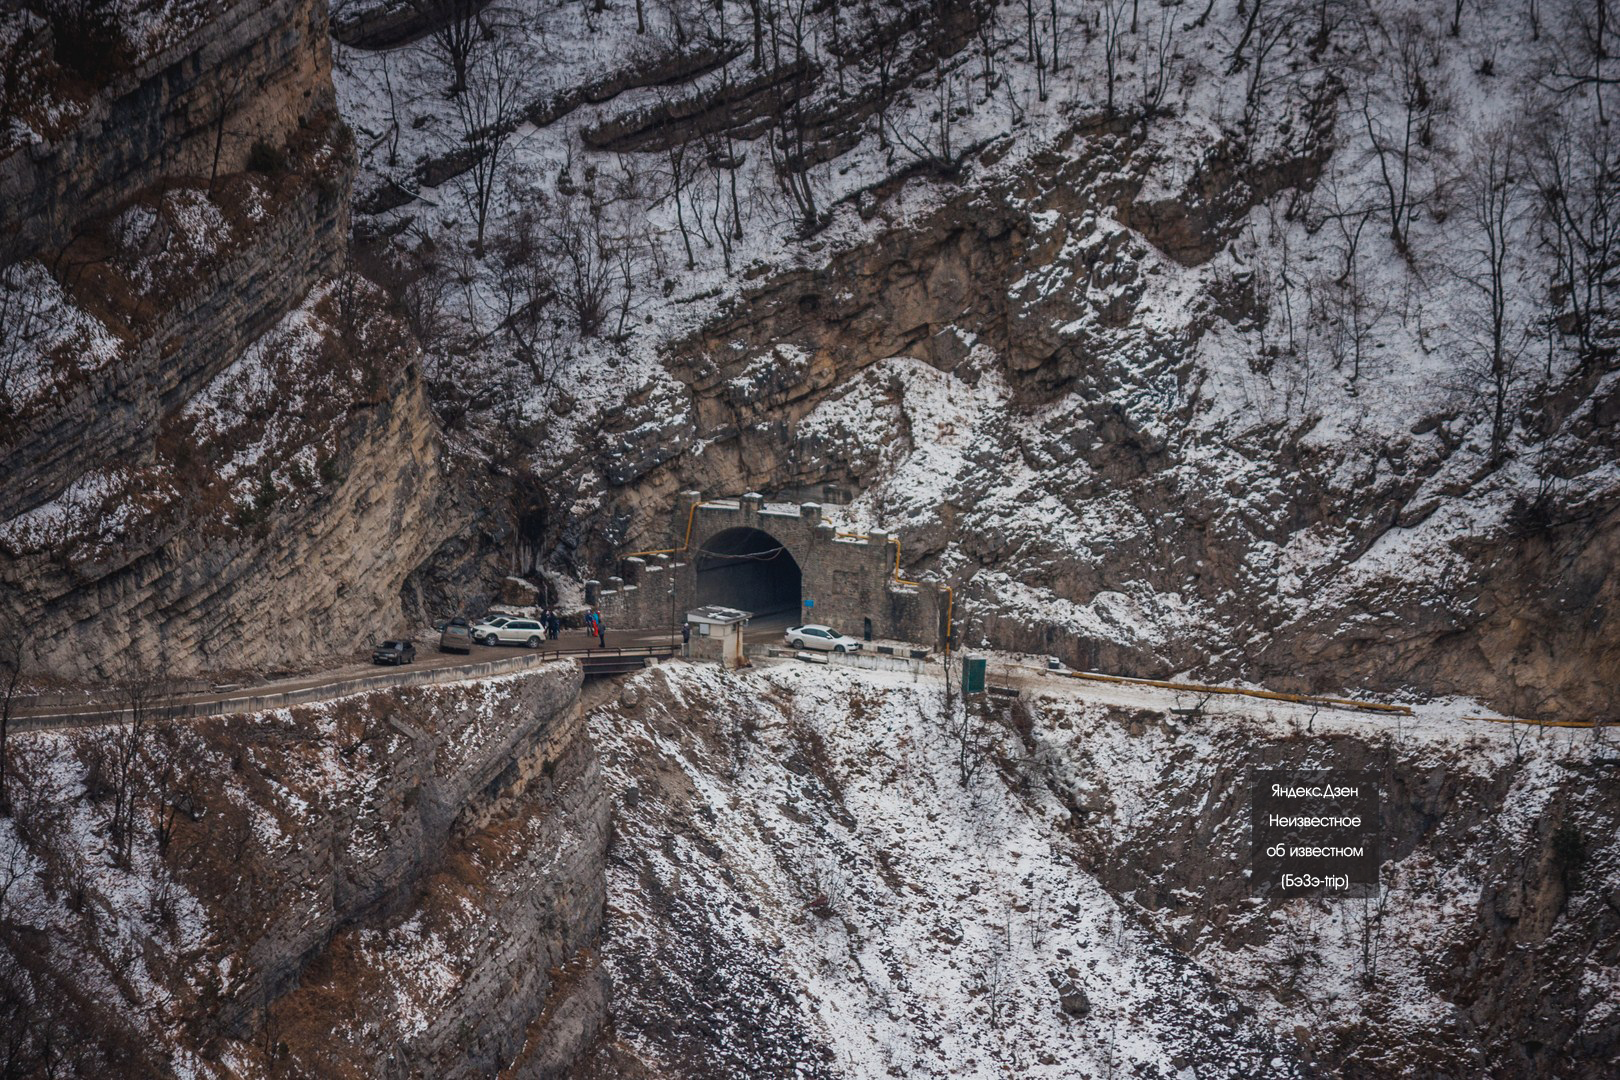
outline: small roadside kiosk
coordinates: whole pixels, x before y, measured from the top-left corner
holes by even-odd
[[[740,667],[744,662],[743,645],[743,630],[754,613],[722,606],[712,605],[689,611],[685,618],[692,628],[690,641],[686,649],[686,656],[695,659],[719,660],[726,668]]]

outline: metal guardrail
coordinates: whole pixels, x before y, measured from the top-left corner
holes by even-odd
[[[557,657],[578,657],[582,658],[624,656],[668,656],[679,650],[679,644],[673,643],[662,645],[642,645],[617,648],[585,647],[574,649],[563,649],[548,651],[545,655]]]

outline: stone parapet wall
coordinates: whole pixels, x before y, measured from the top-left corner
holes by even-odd
[[[587,583],[587,603],[598,608],[610,632],[616,627],[643,629],[654,629],[677,626],[684,620],[685,613],[694,606],[693,583],[694,569],[683,555],[646,557],[633,557],[622,560],[619,566],[620,574],[606,579]]]

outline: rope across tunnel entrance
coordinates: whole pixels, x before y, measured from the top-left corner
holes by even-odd
[[[720,605],[753,612],[757,615],[785,612],[798,613],[801,604],[802,574],[798,563],[783,544],[762,530],[748,527],[736,527],[715,534],[694,550],[696,571],[696,597],[698,606]]]

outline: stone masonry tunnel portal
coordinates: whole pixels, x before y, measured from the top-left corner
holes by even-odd
[[[802,574],[799,565],[783,543],[762,530],[749,527],[733,527],[720,532],[709,538],[696,553],[696,597],[698,605],[720,605],[752,612],[757,615],[785,612],[798,613],[801,602]]]
[[[757,492],[735,498],[706,500],[700,491],[682,491],[672,507],[665,548],[625,554],[605,581],[586,581],[586,602],[598,606],[610,626],[653,629],[679,626],[682,613],[699,607],[720,606],[828,624],[845,632],[935,646],[945,637],[949,617],[949,592],[941,587],[909,580],[901,572],[899,539],[880,529],[857,534],[823,518],[821,504],[770,502]]]

